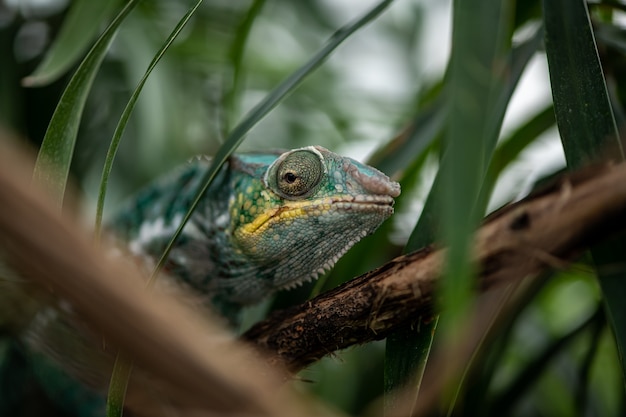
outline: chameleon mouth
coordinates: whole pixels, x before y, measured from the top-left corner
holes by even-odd
[[[280,215],[287,211],[291,212],[308,211],[314,211],[316,215],[321,215],[326,211],[348,211],[352,210],[365,211],[372,211],[389,210],[393,211],[394,200],[391,196],[383,195],[358,195],[356,196],[348,195],[326,198],[311,202],[292,204],[284,206],[275,213],[275,215]]]
[[[346,210],[373,211],[380,211],[380,210],[393,212],[394,199],[392,197],[383,195],[359,195],[357,196],[351,196],[347,198],[342,198],[332,202],[332,206],[337,209]]]

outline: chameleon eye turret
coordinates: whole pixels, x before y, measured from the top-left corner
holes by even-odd
[[[268,168],[265,178],[265,183],[273,190],[282,197],[289,199],[296,198],[302,198],[309,195],[314,192],[325,172],[321,153],[307,149],[303,149],[285,153]]]

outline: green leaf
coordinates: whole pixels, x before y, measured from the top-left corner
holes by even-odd
[[[414,394],[415,403],[420,390],[422,381],[434,339],[436,329],[439,322],[439,315],[426,320],[420,319],[415,327],[411,327],[399,330],[387,338],[385,357],[384,389],[387,394],[384,397],[385,412],[392,412],[398,400],[398,396],[393,394],[394,390],[407,384],[412,381],[411,387]]]
[[[266,0],[254,0],[239,27],[234,40],[230,49],[229,58],[231,63],[231,67],[233,71],[231,88],[224,96],[223,105],[226,110],[226,121],[224,124],[227,130],[231,125],[230,121],[234,118],[235,112],[236,101],[241,85],[241,76],[245,47],[254,22],[264,6]]]
[[[115,18],[96,42],[78,68],[63,93],[50,122],[39,151],[34,171],[34,180],[46,186],[60,208],[62,203],[79,126],[85,103],[95,76],[115,34],[121,23],[140,0],[130,0]]]
[[[148,78],[169,47],[180,33],[202,2],[202,0],[197,0],[194,6],[192,6],[175,27],[159,50],[153,58],[141,79],[132,94],[122,114],[114,132],[113,137],[106,156],[101,178],[96,209],[95,231],[96,239],[99,237],[100,233],[105,199],[107,190],[108,180],[118,147],[131,114],[134,109],[138,98]]]
[[[497,87],[496,98],[487,123],[485,140],[487,144],[486,150],[488,154],[492,152],[498,138],[502,123],[508,104],[526,66],[540,45],[543,32],[539,29],[532,37],[525,42],[517,46],[510,52],[510,56],[503,60],[509,64],[502,71],[509,74],[508,80]],[[416,250],[430,244],[435,240],[436,234],[435,226],[441,221],[435,215],[440,212],[434,207],[441,177],[439,172],[425,204],[423,212],[414,230],[410,237],[405,250],[409,251]],[[487,201],[488,193],[480,197],[478,205],[481,211]],[[442,162],[442,166],[448,163],[445,153]],[[480,171],[486,176],[486,172]],[[489,154],[486,159],[489,160]]]
[[[75,0],[71,5],[62,27],[52,45],[39,65],[33,73],[22,80],[23,85],[30,87],[47,85],[60,77],[76,63],[100,29],[99,23],[105,21],[112,12],[117,9],[121,0],[101,0],[97,1],[85,0]]]
[[[301,84],[304,79],[322,65],[334,50],[354,33],[376,18],[390,5],[393,0],[383,0],[362,17],[355,22],[339,29],[331,38],[326,45],[301,67],[288,77],[276,87],[259,103],[255,106],[233,130],[223,144],[219,148],[202,180],[193,202],[167,246],[153,272],[151,282],[164,265],[175,242],[187,222],[221,167],[228,158],[243,141],[246,133],[263,118],[290,93]]]
[[[103,211],[109,176],[120,141],[136,102],[149,76],[169,47],[180,33],[202,2],[202,0],[197,0],[175,27],[152,60],[131,96],[121,116],[115,131],[107,154],[100,184],[96,213],[95,235],[97,240],[100,235]],[[119,351],[114,364],[107,397],[107,408],[106,413],[107,417],[122,417],[123,408],[126,392],[133,366],[133,360],[126,357]]]
[[[493,93],[494,99],[484,122],[485,133],[481,136],[484,141],[485,157],[488,159],[496,143],[508,103],[527,64],[541,43],[542,31],[537,31],[534,36],[511,51],[509,58],[504,60],[508,65],[504,72],[510,74],[509,79],[502,83],[496,82]],[[413,356],[412,362],[398,354],[402,349],[395,344],[404,345],[406,356],[410,356],[432,341],[420,339],[433,337],[431,332],[415,333],[410,328],[388,337],[387,342],[388,352],[386,362],[386,387],[390,389],[401,385],[412,377],[412,372],[420,372],[428,356]],[[436,206],[436,199],[442,186],[441,170],[437,176],[426,202],[421,217],[408,242],[405,251],[410,251],[429,245],[435,240],[438,223],[443,220],[439,219],[440,212]],[[482,196],[475,201],[481,214],[486,200],[486,196]],[[451,164],[449,156],[443,155],[442,168]],[[414,344],[410,343],[407,332],[413,334]],[[482,165],[475,170],[480,173],[485,173]],[[462,159],[463,152],[456,155]],[[459,210],[465,214],[467,208]],[[449,119],[447,123],[453,123],[453,119]],[[395,384],[388,380],[398,380]],[[473,93],[479,96],[481,91]],[[463,136],[462,140],[471,140]],[[418,377],[416,386],[420,386]],[[455,186],[464,187],[461,183]],[[482,191],[486,190],[483,183]]]
[[[450,105],[444,162],[441,167],[441,188],[437,190],[441,209],[441,236],[447,248],[446,268],[441,284],[441,296],[443,300],[443,336],[450,342],[463,322],[473,299],[472,292],[474,273],[470,260],[469,250],[474,231],[484,212],[478,202],[482,182],[498,137],[506,103],[500,102],[501,92],[507,84],[505,78],[506,47],[510,39],[512,18],[511,7],[506,1],[456,1],[453,20],[453,43],[450,67],[449,91]],[[482,30],[476,31],[475,21],[478,17],[492,23]]]
[[[109,386],[106,407],[106,417],[121,417],[123,413],[123,408],[128,385],[133,367],[133,361],[125,356],[121,353],[118,353],[113,368]]]
[[[535,32],[532,37],[513,48],[505,60],[505,68],[501,70],[506,73],[506,81],[495,84],[494,99],[493,107],[489,113],[490,115],[486,123],[487,147],[488,153],[485,157],[488,161],[498,140],[499,135],[508,105],[521,77],[529,62],[541,46],[543,38],[543,28],[539,28]]]
[[[556,118],[569,169],[577,169],[612,150],[611,154],[621,161],[624,155],[616,126],[585,1],[553,0],[543,0],[544,22],[546,33],[546,46]],[[597,269],[599,282],[603,293],[608,318],[614,332],[624,377],[626,378],[626,304],[623,299],[626,294],[626,271],[613,266],[623,262],[623,255],[626,250],[626,239],[618,238],[592,248],[592,255]]]
[[[616,140],[618,133],[610,103],[591,25],[586,6],[585,1],[551,0],[543,0],[546,37],[546,49],[557,122],[563,144],[568,166],[572,168],[580,167],[591,161],[602,152],[607,144],[612,144],[619,148],[620,159],[624,159],[620,142]]]
[[[452,52],[448,69],[446,96],[448,107],[446,145],[440,169],[419,221],[413,232],[405,250],[410,251],[429,244],[435,240],[437,226],[441,223],[444,240],[449,247],[446,276],[442,283],[442,293],[445,300],[446,321],[444,330],[449,331],[456,319],[462,317],[471,300],[471,271],[468,252],[470,239],[482,212],[479,207],[479,193],[482,181],[497,139],[508,100],[518,80],[506,80],[507,50],[510,39],[512,11],[507,2],[493,1],[455,1],[453,13],[453,29]],[[416,370],[423,367],[427,356],[406,360],[422,346],[430,344],[419,339],[432,336],[415,334],[411,339],[401,332],[387,339],[387,352],[394,352],[394,357],[388,354],[386,358],[386,389],[393,389],[404,385]],[[403,366],[403,362],[416,366]]]

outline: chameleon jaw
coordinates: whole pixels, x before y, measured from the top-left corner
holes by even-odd
[[[344,196],[329,197],[315,201],[292,201],[280,207],[261,214],[256,217],[253,222],[247,224],[242,227],[242,232],[248,235],[262,233],[274,223],[294,220],[300,217],[307,216],[322,216],[337,212],[355,211],[365,213],[380,213],[386,216],[390,216],[393,212],[394,199],[389,196],[375,195]]]
[[[278,291],[285,290],[291,290],[300,287],[306,283],[316,280],[324,274],[330,271],[341,257],[359,241],[369,234],[365,231],[361,231],[358,236],[351,240],[345,242],[344,246],[339,248],[334,256],[326,261],[322,266],[308,274],[298,279],[292,280],[284,284],[278,286],[274,289]]]
[[[291,201],[275,209],[266,211],[255,218],[253,222],[236,229],[233,236],[240,250],[252,259],[265,260],[277,255],[267,267],[272,270],[268,275],[264,292],[269,292],[297,287],[318,277],[331,269],[339,259],[355,244],[376,229],[378,225],[393,213],[393,198],[389,196],[363,196],[343,195],[304,201]],[[301,262],[303,252],[309,253],[309,260],[305,263]],[[323,236],[318,230],[329,230]]]

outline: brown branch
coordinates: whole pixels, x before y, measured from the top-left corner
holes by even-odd
[[[303,304],[276,313],[244,333],[243,338],[270,354],[274,363],[282,363],[293,373],[332,352],[350,346],[384,338],[396,329],[416,322],[419,318],[432,315],[437,282],[446,251],[427,248],[395,259],[378,269],[356,278]],[[594,167],[564,179],[518,203],[506,207],[487,219],[477,233],[474,248],[474,257],[479,267],[479,287],[483,291],[503,282],[510,282],[538,274],[551,268],[561,268],[593,243],[625,229],[626,223],[626,164],[614,166]]]

